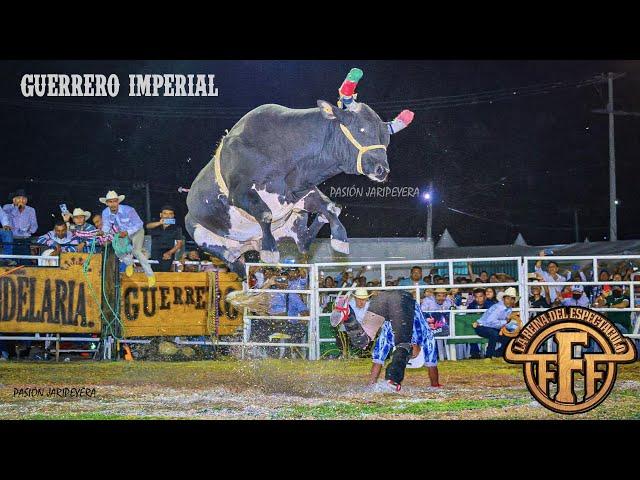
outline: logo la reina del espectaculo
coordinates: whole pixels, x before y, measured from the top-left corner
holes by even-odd
[[[504,357],[507,362],[522,364],[526,386],[537,401],[548,409],[561,414],[575,414],[587,412],[602,403],[612,391],[616,380],[618,364],[634,362],[638,355],[633,341],[623,336],[613,323],[601,313],[584,307],[558,307],[546,311],[530,320],[505,349]],[[554,342],[556,351],[543,351],[547,342]]]

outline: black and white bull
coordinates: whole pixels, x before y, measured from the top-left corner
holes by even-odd
[[[187,198],[188,212],[185,221],[187,230],[200,247],[221,259],[235,272],[244,275],[244,251],[259,250],[261,260],[270,264],[280,261],[276,242],[287,237],[293,239],[301,253],[306,253],[324,223],[329,223],[331,231],[331,245],[334,250],[348,255],[349,247],[346,229],[338,219],[341,209],[317,188],[319,184],[340,173],[364,175],[376,182],[384,182],[390,172],[386,150],[392,133],[410,122],[385,122],[366,104],[353,102],[347,111],[320,99],[318,108],[292,109],[273,104],[262,105],[246,114],[222,139],[212,159],[201,171],[192,184]],[[308,225],[309,215],[315,215],[313,221]]]

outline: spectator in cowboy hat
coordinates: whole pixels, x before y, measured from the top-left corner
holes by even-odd
[[[67,224],[70,231],[81,230],[92,230],[96,228],[87,222],[91,215],[91,212],[85,211],[81,208],[75,208],[72,213],[61,214],[63,218]]]
[[[368,309],[369,300],[372,295],[364,288],[359,288],[355,290],[352,298],[349,303],[354,312],[356,319],[361,324],[364,316]]]
[[[78,252],[89,252],[90,250],[87,244],[92,238],[95,238],[97,231],[96,227],[87,222],[88,218],[91,216],[91,212],[79,208],[75,208],[72,213],[63,214],[63,217],[67,224],[69,230],[76,238],[78,242]],[[72,223],[68,222],[72,219]]]
[[[421,304],[421,308],[423,312],[443,311],[447,311],[451,309],[454,305],[453,301],[448,295],[447,289],[443,288],[435,288],[433,296],[427,296],[422,300]]]
[[[29,196],[24,189],[20,189],[12,194],[12,203],[4,205],[3,209],[9,218],[12,237],[14,246],[13,253],[17,255],[30,255],[31,236],[37,231],[38,227],[35,209],[27,205]],[[25,264],[24,259],[17,263]]]
[[[490,308],[473,324],[476,334],[489,340],[485,356],[485,358],[497,357],[501,356],[510,338],[500,334],[502,327],[511,321],[518,313],[512,311],[518,299],[517,292],[514,287],[510,287],[501,293],[499,302]],[[496,350],[497,341],[501,344],[501,348]]]
[[[126,196],[117,194],[115,191],[109,191],[105,197],[100,197],[99,201],[107,206],[102,213],[102,231],[106,234],[112,233],[120,238],[124,238],[128,237],[132,245],[132,252],[118,255],[120,259],[126,266],[125,274],[130,277],[134,271],[133,262],[134,264],[133,256],[139,261],[148,278],[149,287],[154,287],[156,282],[155,276],[146,256],[142,251],[144,236],[143,222],[133,207],[121,203]]]

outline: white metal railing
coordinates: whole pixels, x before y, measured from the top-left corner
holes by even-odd
[[[421,290],[462,288],[466,289],[494,287],[520,287],[522,270],[520,265],[521,257],[490,257],[488,258],[473,258],[451,259],[373,261],[367,262],[327,262],[314,264],[315,276],[319,279],[319,269],[328,269],[335,267],[344,269],[356,266],[369,266],[373,268],[364,270],[370,272],[379,266],[381,287],[363,287],[370,291],[397,290],[414,290],[417,299],[422,299]],[[517,271],[517,277],[514,282],[484,283],[455,283],[454,265],[458,264],[481,263],[491,263],[512,263],[511,267]],[[447,270],[449,283],[439,284],[396,286],[386,286],[386,280],[387,266],[405,266],[409,268],[413,266],[428,267],[436,267]],[[447,345],[445,341],[455,339],[480,339],[477,335],[462,336],[455,333],[455,316],[473,313],[483,313],[487,309],[475,309],[470,310],[464,309],[456,310],[445,310],[449,315],[449,335],[436,335],[435,338],[441,345],[440,354],[448,346],[449,359],[456,360],[456,346],[452,344]],[[329,288],[317,287],[314,302],[318,311],[320,307],[318,294],[322,292],[346,292],[355,290],[362,287],[353,286]],[[335,338],[320,338],[319,327],[317,332],[318,342],[318,352],[320,343],[327,343],[334,342]],[[319,313],[318,317],[331,315],[328,313]],[[521,316],[524,314],[522,305],[520,305]]]
[[[245,282],[244,290],[272,294],[300,294],[308,297],[309,316],[249,315],[245,309],[243,334],[241,341],[200,341],[178,340],[184,344],[195,344],[236,345],[242,347],[243,357],[246,348],[262,346],[283,347],[296,347],[308,349],[308,359],[320,359],[320,344],[334,342],[335,338],[320,338],[320,317],[329,317],[331,313],[321,313],[320,294],[354,291],[358,286],[325,288],[319,286],[320,270],[342,270],[354,267],[366,267],[363,273],[380,275],[380,286],[364,288],[371,291],[392,290],[414,291],[417,299],[422,298],[423,291],[439,288],[452,289],[468,289],[494,287],[515,287],[521,297],[518,307],[523,323],[527,322],[531,314],[546,310],[545,308],[533,308],[529,306],[529,293],[532,286],[555,286],[578,285],[587,286],[610,285],[623,285],[628,287],[629,306],[625,308],[599,307],[589,306],[595,310],[605,312],[629,312],[632,330],[624,336],[640,340],[640,271],[629,280],[616,280],[599,281],[597,276],[607,262],[633,261],[640,267],[640,255],[608,255],[604,256],[585,256],[503,257],[414,260],[369,261],[304,264],[282,264],[248,263],[245,268],[248,280],[251,267],[306,268],[308,284],[307,289],[249,289]],[[252,321],[266,321],[270,320],[295,320],[308,322],[306,343],[250,342]],[[591,269],[586,280],[548,282],[530,281],[527,274],[534,273],[533,265],[539,260],[559,263],[578,262]],[[512,272],[516,272],[513,282],[481,283],[456,283],[456,269],[461,265],[472,264],[476,266],[483,263],[503,263]],[[402,273],[406,276],[413,265],[429,268],[436,267],[447,272],[449,281],[443,284],[388,286],[387,275],[391,270],[403,268]],[[470,339],[480,339],[475,335],[456,335],[456,315],[464,315],[472,313],[483,313],[487,309],[474,309],[458,308],[446,311],[449,315],[449,335],[435,337],[438,341]],[[456,359],[455,345],[449,345],[449,358]],[[41,256],[10,256],[0,255],[0,259],[6,257],[36,259]]]
[[[271,294],[294,294],[309,295],[309,300],[305,303],[309,308],[309,316],[269,315],[250,315],[246,308],[243,317],[243,333],[240,341],[215,341],[207,340],[203,341],[197,340],[190,341],[178,339],[176,343],[183,344],[241,346],[243,359],[246,354],[246,349],[256,347],[301,348],[307,349],[309,360],[315,360],[319,358],[319,340],[316,334],[318,318],[317,319],[314,297],[317,283],[313,265],[309,264],[287,264],[247,263],[245,267],[247,282],[244,283],[244,291],[253,292],[259,292]],[[249,271],[252,267],[301,268],[307,269],[307,274],[308,289],[249,289],[247,284],[250,277]],[[283,321],[294,320],[307,322],[307,343],[285,342],[258,342],[250,341],[251,333],[251,325],[253,320],[262,321]]]
[[[625,336],[636,339],[640,339],[640,298],[636,299],[636,292],[640,295],[640,280],[636,280],[637,275],[632,275],[632,280],[610,280],[602,281],[598,280],[601,269],[601,263],[625,260],[640,262],[640,255],[603,255],[601,256],[531,256],[523,258],[524,281],[522,291],[528,293],[532,286],[563,286],[571,286],[575,285],[586,286],[607,286],[619,285],[628,287],[629,306],[625,308],[599,307],[592,305],[593,299],[589,299],[589,308],[603,312],[629,312],[632,331],[625,333]],[[568,281],[529,281],[528,273],[536,273],[535,265],[538,261],[552,261],[558,264],[575,261],[583,262],[590,261],[592,270],[589,276],[595,280]],[[547,310],[543,308],[531,308],[527,302],[523,302],[525,309],[525,318],[529,319],[529,314]],[[534,263],[533,271],[529,271],[529,263]]]

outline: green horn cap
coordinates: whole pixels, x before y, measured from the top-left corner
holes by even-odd
[[[357,83],[361,79],[363,75],[363,71],[361,69],[357,68],[352,68],[347,76],[347,80],[349,80]]]

